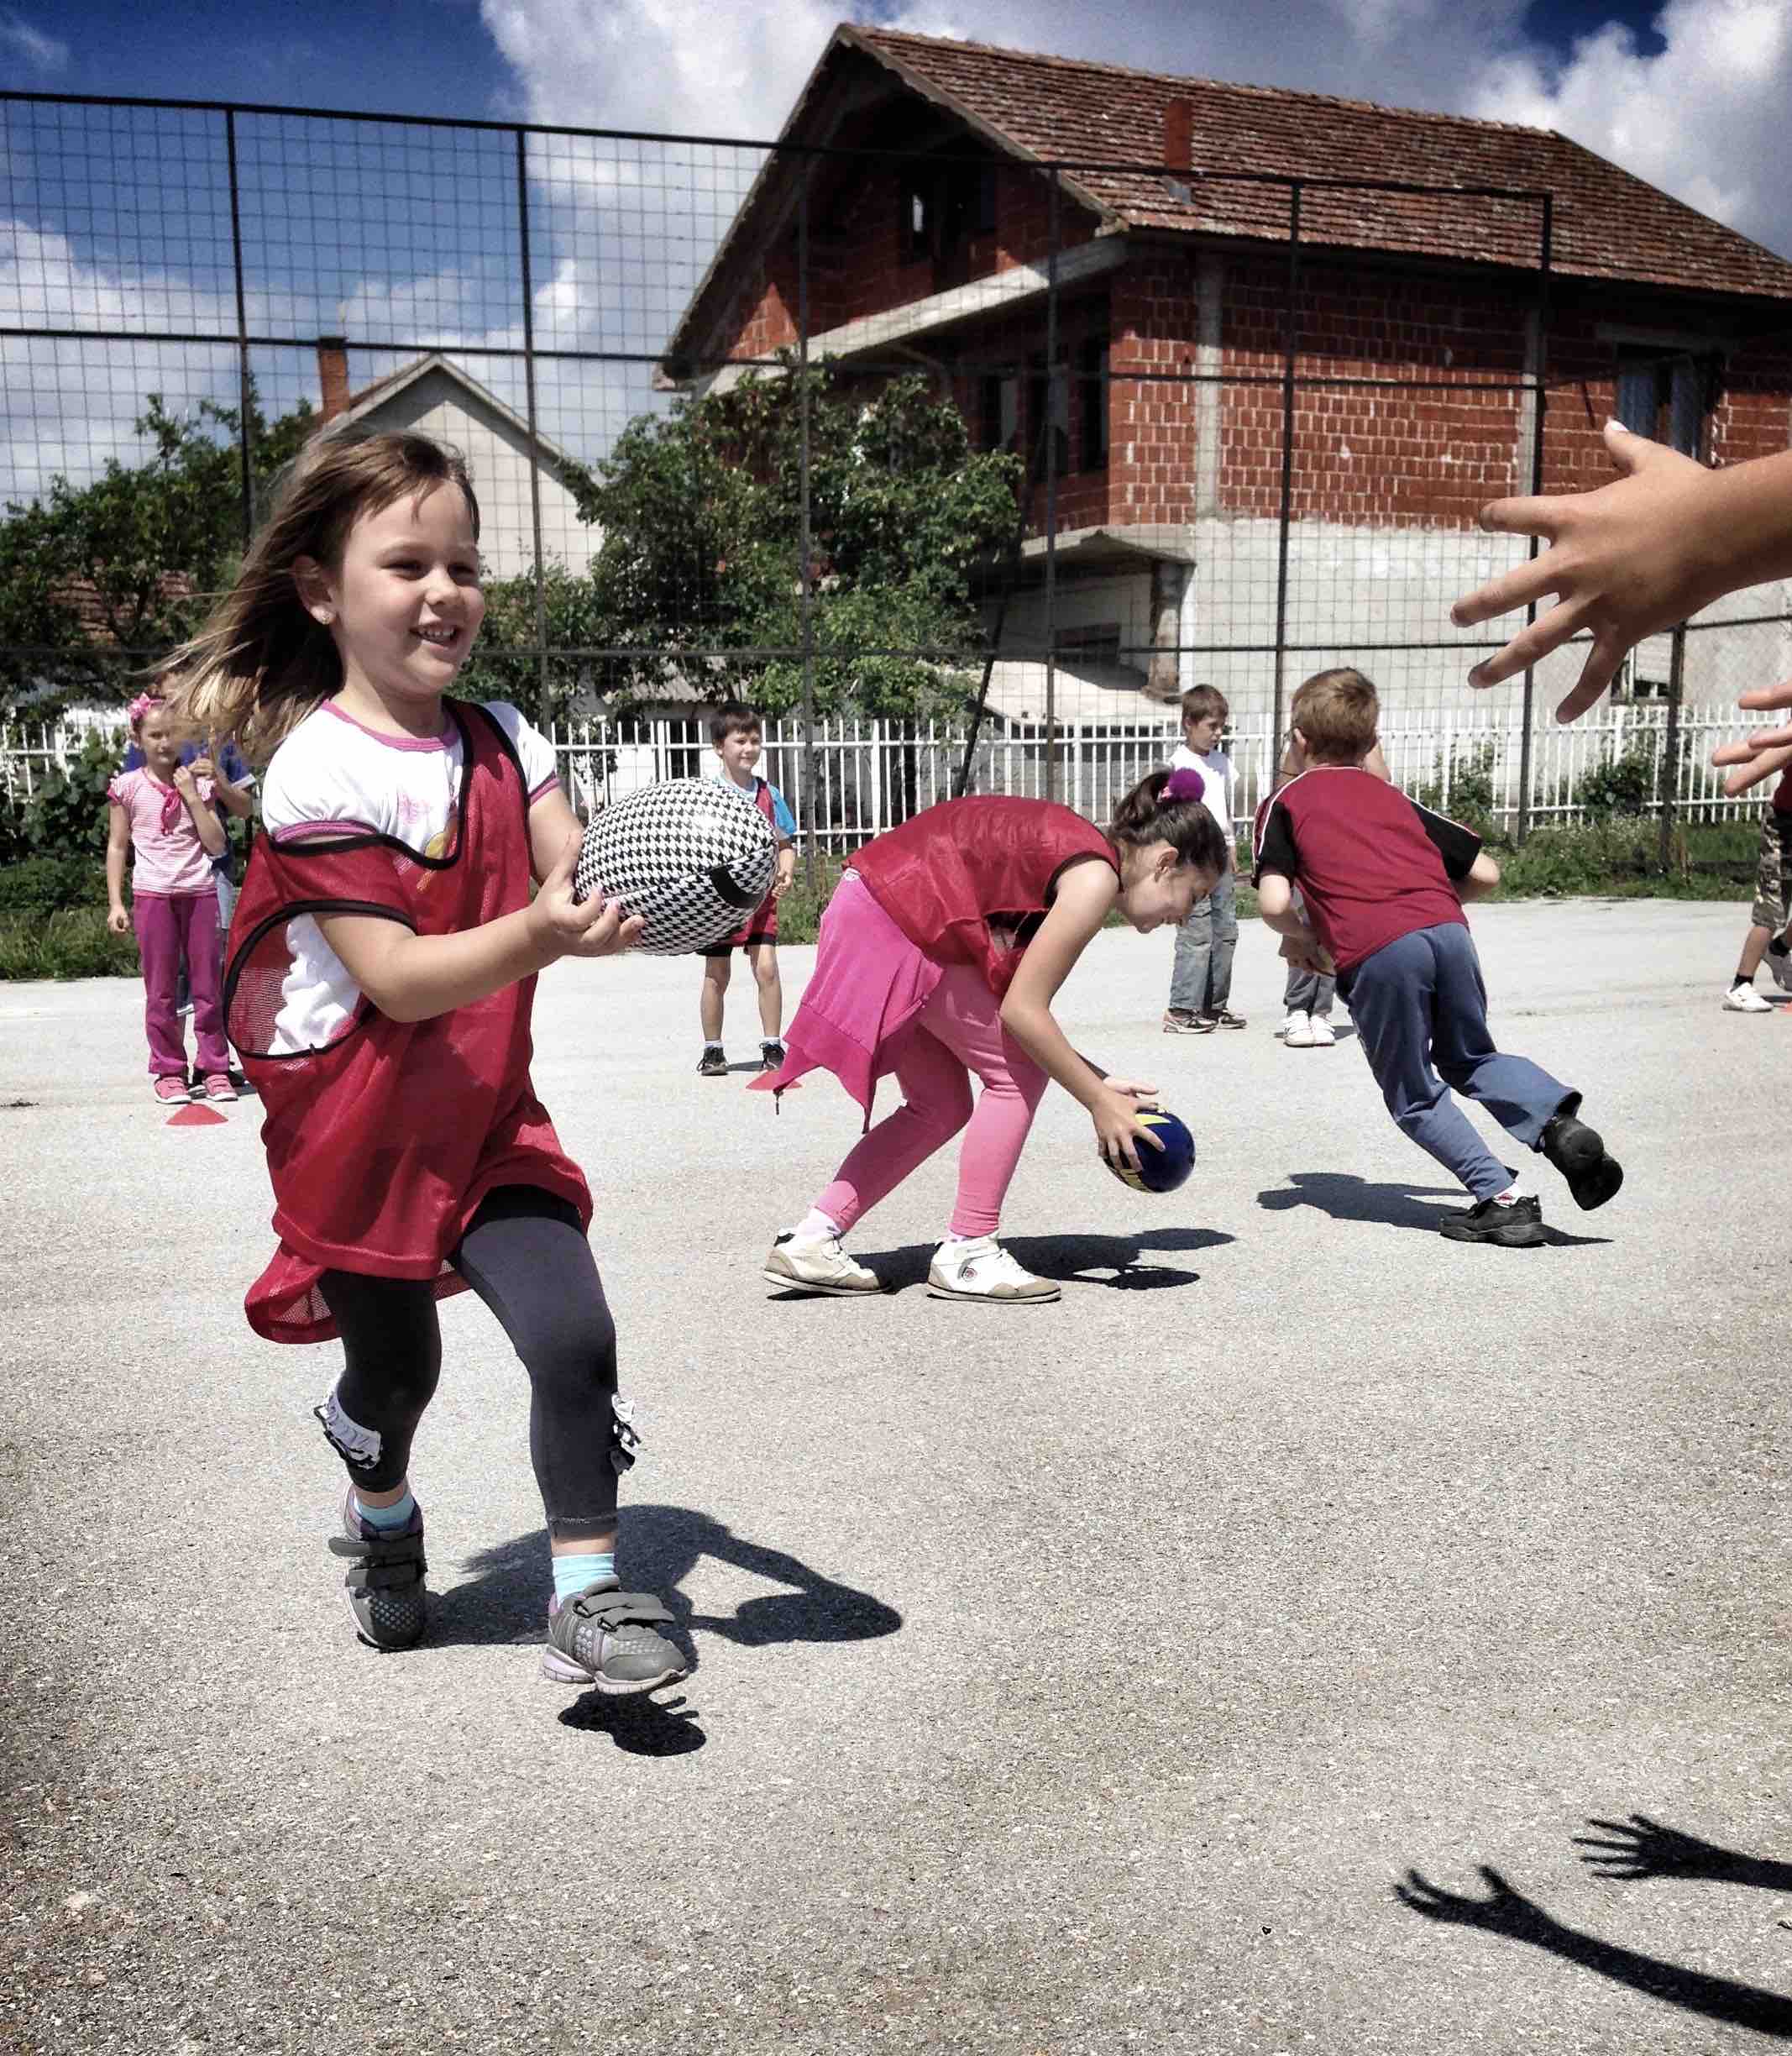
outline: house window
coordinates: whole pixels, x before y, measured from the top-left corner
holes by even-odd
[[[1040,479],[1054,474],[1062,478],[1070,469],[1069,409],[1068,380],[1061,370],[1049,377],[1042,356],[1031,359],[1028,384],[1028,435],[1036,454],[1037,475]]]
[[[1108,344],[1103,337],[1092,336],[1084,342],[1080,353],[1081,401],[1081,468],[1087,472],[1106,469],[1108,461]]]
[[[921,162],[912,163],[904,172],[901,186],[900,245],[904,262],[948,257],[972,237],[993,233],[996,219],[996,166],[993,164]]]
[[[1705,455],[1705,422],[1714,380],[1713,359],[1688,352],[1630,350],[1621,351],[1618,358],[1615,412],[1625,426],[1697,459]]]
[[[985,451],[1013,450],[1018,444],[1019,424],[1019,381],[1016,375],[988,375],[981,380],[981,446]]]
[[[1058,656],[1093,663],[1119,664],[1120,654],[1121,627],[1118,622],[1061,627],[1054,633],[1053,650]]]

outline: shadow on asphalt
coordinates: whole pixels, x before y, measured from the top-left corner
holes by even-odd
[[[1450,1893],[1412,1870],[1392,1888],[1399,1902],[1435,1922],[1470,1926],[1531,1944],[1645,1995],[1711,2020],[1740,2026],[1775,2038],[1792,2041],[1792,1999],[1739,1981],[1691,1969],[1569,1928],[1516,1891],[1497,1870],[1480,1865],[1485,1896]],[[1588,1823],[1600,1835],[1575,1837],[1585,1863],[1600,1876],[1628,1881],[1668,1876],[1753,1886],[1780,1892],[1792,1887],[1792,1864],[1729,1850],[1632,1813],[1627,1823],[1596,1818]]]
[[[1266,1210],[1284,1211],[1302,1205],[1312,1206],[1337,1219],[1417,1229],[1436,1234],[1445,1209],[1423,1204],[1424,1200],[1449,1200],[1459,1209],[1467,1204],[1468,1195],[1459,1188],[1424,1188],[1402,1183],[1370,1183],[1350,1173],[1317,1172],[1288,1173],[1288,1184],[1260,1192],[1257,1203]],[[1545,1222],[1545,1246],[1559,1247],[1606,1246],[1611,1238],[1570,1235]]]
[[[1000,1237],[1003,1246],[1027,1271],[1061,1283],[1133,1291],[1162,1289],[1198,1283],[1199,1272],[1145,1261],[1145,1251],[1193,1251],[1231,1244],[1236,1238],[1223,1231],[1194,1229],[1164,1229],[1123,1236],[1070,1234],[1047,1237]],[[867,1254],[861,1258],[878,1277],[889,1293],[925,1284],[937,1245],[930,1242]],[[778,1303],[820,1299],[821,1295],[775,1290],[768,1296]],[[1088,1272],[1113,1272],[1113,1277],[1093,1277]]]
[[[655,1593],[675,1616],[674,1637],[692,1656],[691,1635],[700,1631],[748,1646],[867,1639],[894,1633],[904,1624],[899,1613],[869,1594],[828,1577],[785,1551],[747,1540],[710,1516],[679,1506],[629,1503],[621,1513],[624,1560],[627,1588]],[[546,1530],[539,1529],[469,1557],[464,1567],[474,1575],[437,1596],[432,1603],[430,1641],[436,1645],[538,1642],[542,1636],[548,1549]],[[792,1589],[748,1597],[727,1616],[697,1613],[679,1586],[704,1555]]]

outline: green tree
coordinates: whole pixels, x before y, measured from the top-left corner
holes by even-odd
[[[699,671],[714,696],[741,691],[773,714],[798,704],[803,690],[801,543],[801,417],[805,380],[810,408],[810,562],[817,707],[825,713],[850,709],[879,716],[920,716],[962,697],[950,658],[973,662],[981,627],[971,587],[973,569],[1012,534],[1023,468],[1011,454],[973,453],[960,411],[917,374],[867,392],[825,365],[802,373],[788,356],[781,376],[747,375],[726,392],[681,401],[668,416],[637,418],[591,475],[570,480],[584,518],[601,527],[603,539],[589,573],[595,592],[594,631],[608,648],[637,653],[618,661],[610,683],[623,697],[648,698],[676,673]]]
[[[207,400],[189,415],[170,413],[160,395],[150,394],[134,427],[152,446],[147,462],[130,467],[110,459],[97,480],[79,487],[59,474],[37,502],[8,504],[0,526],[0,689],[9,710],[29,691],[36,713],[50,711],[42,689],[128,698],[134,674],[196,629],[212,597],[233,578],[243,546],[239,413]],[[260,414],[251,395],[252,490],[258,501],[309,434],[314,417],[307,403],[270,424]]]

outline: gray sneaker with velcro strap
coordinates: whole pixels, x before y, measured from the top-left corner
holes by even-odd
[[[333,1555],[349,1560],[344,1582],[357,1632],[364,1644],[384,1651],[414,1648],[425,1633],[427,1597],[422,1508],[418,1508],[406,1527],[395,1532],[382,1531],[361,1519],[355,1511],[352,1487],[343,1506],[343,1534],[329,1538],[327,1546]]]
[[[621,1696],[647,1692],[684,1676],[688,1667],[676,1647],[654,1629],[673,1623],[673,1617],[658,1600],[647,1594],[623,1592],[616,1579],[600,1580],[551,1609],[540,1674],[548,1681],[592,1688],[602,1695]]]

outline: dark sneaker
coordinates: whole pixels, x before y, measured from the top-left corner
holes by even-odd
[[[1246,1018],[1234,1013],[1228,1008],[1221,1007],[1213,1017],[1216,1025],[1221,1029],[1242,1030],[1247,1026]]]
[[[622,1592],[616,1579],[595,1581],[575,1597],[552,1607],[540,1675],[550,1681],[590,1687],[610,1697],[645,1693],[685,1676],[686,1665],[675,1646],[654,1630],[658,1625],[672,1623],[673,1615],[652,1595]]]
[[[1540,1141],[1541,1151],[1564,1177],[1577,1204],[1586,1211],[1596,1209],[1614,1197],[1623,1183],[1622,1167],[1606,1153],[1601,1136],[1572,1114],[1559,1114],[1545,1126]]]
[[[343,1506],[343,1534],[328,1539],[330,1553],[350,1561],[344,1582],[359,1636],[371,1647],[388,1651],[411,1648],[422,1639],[427,1620],[422,1511],[418,1508],[404,1529],[380,1531],[361,1519],[354,1508],[352,1488]]]
[[[762,1043],[762,1069],[768,1073],[781,1069],[785,1062],[787,1052],[782,1041],[773,1040]]]
[[[1486,1242],[1506,1247],[1527,1247],[1541,1246],[1545,1240],[1538,1198],[1532,1197],[1506,1203],[1491,1198],[1481,1201],[1470,1209],[1449,1213],[1440,1223],[1440,1233],[1448,1239],[1469,1242]]]
[[[1194,1031],[1199,1033],[1211,1033],[1221,1025],[1220,1015],[1216,1012],[1203,1010],[1194,1015]]]
[[[727,1075],[728,1067],[724,1052],[720,1046],[708,1046],[704,1050],[698,1068],[699,1075],[705,1077],[722,1077]]]
[[[1161,1021],[1162,1031],[1167,1034],[1187,1034],[1210,1032],[1214,1025],[1212,1021],[1202,1022],[1191,1010],[1172,1008],[1166,1010]]]

